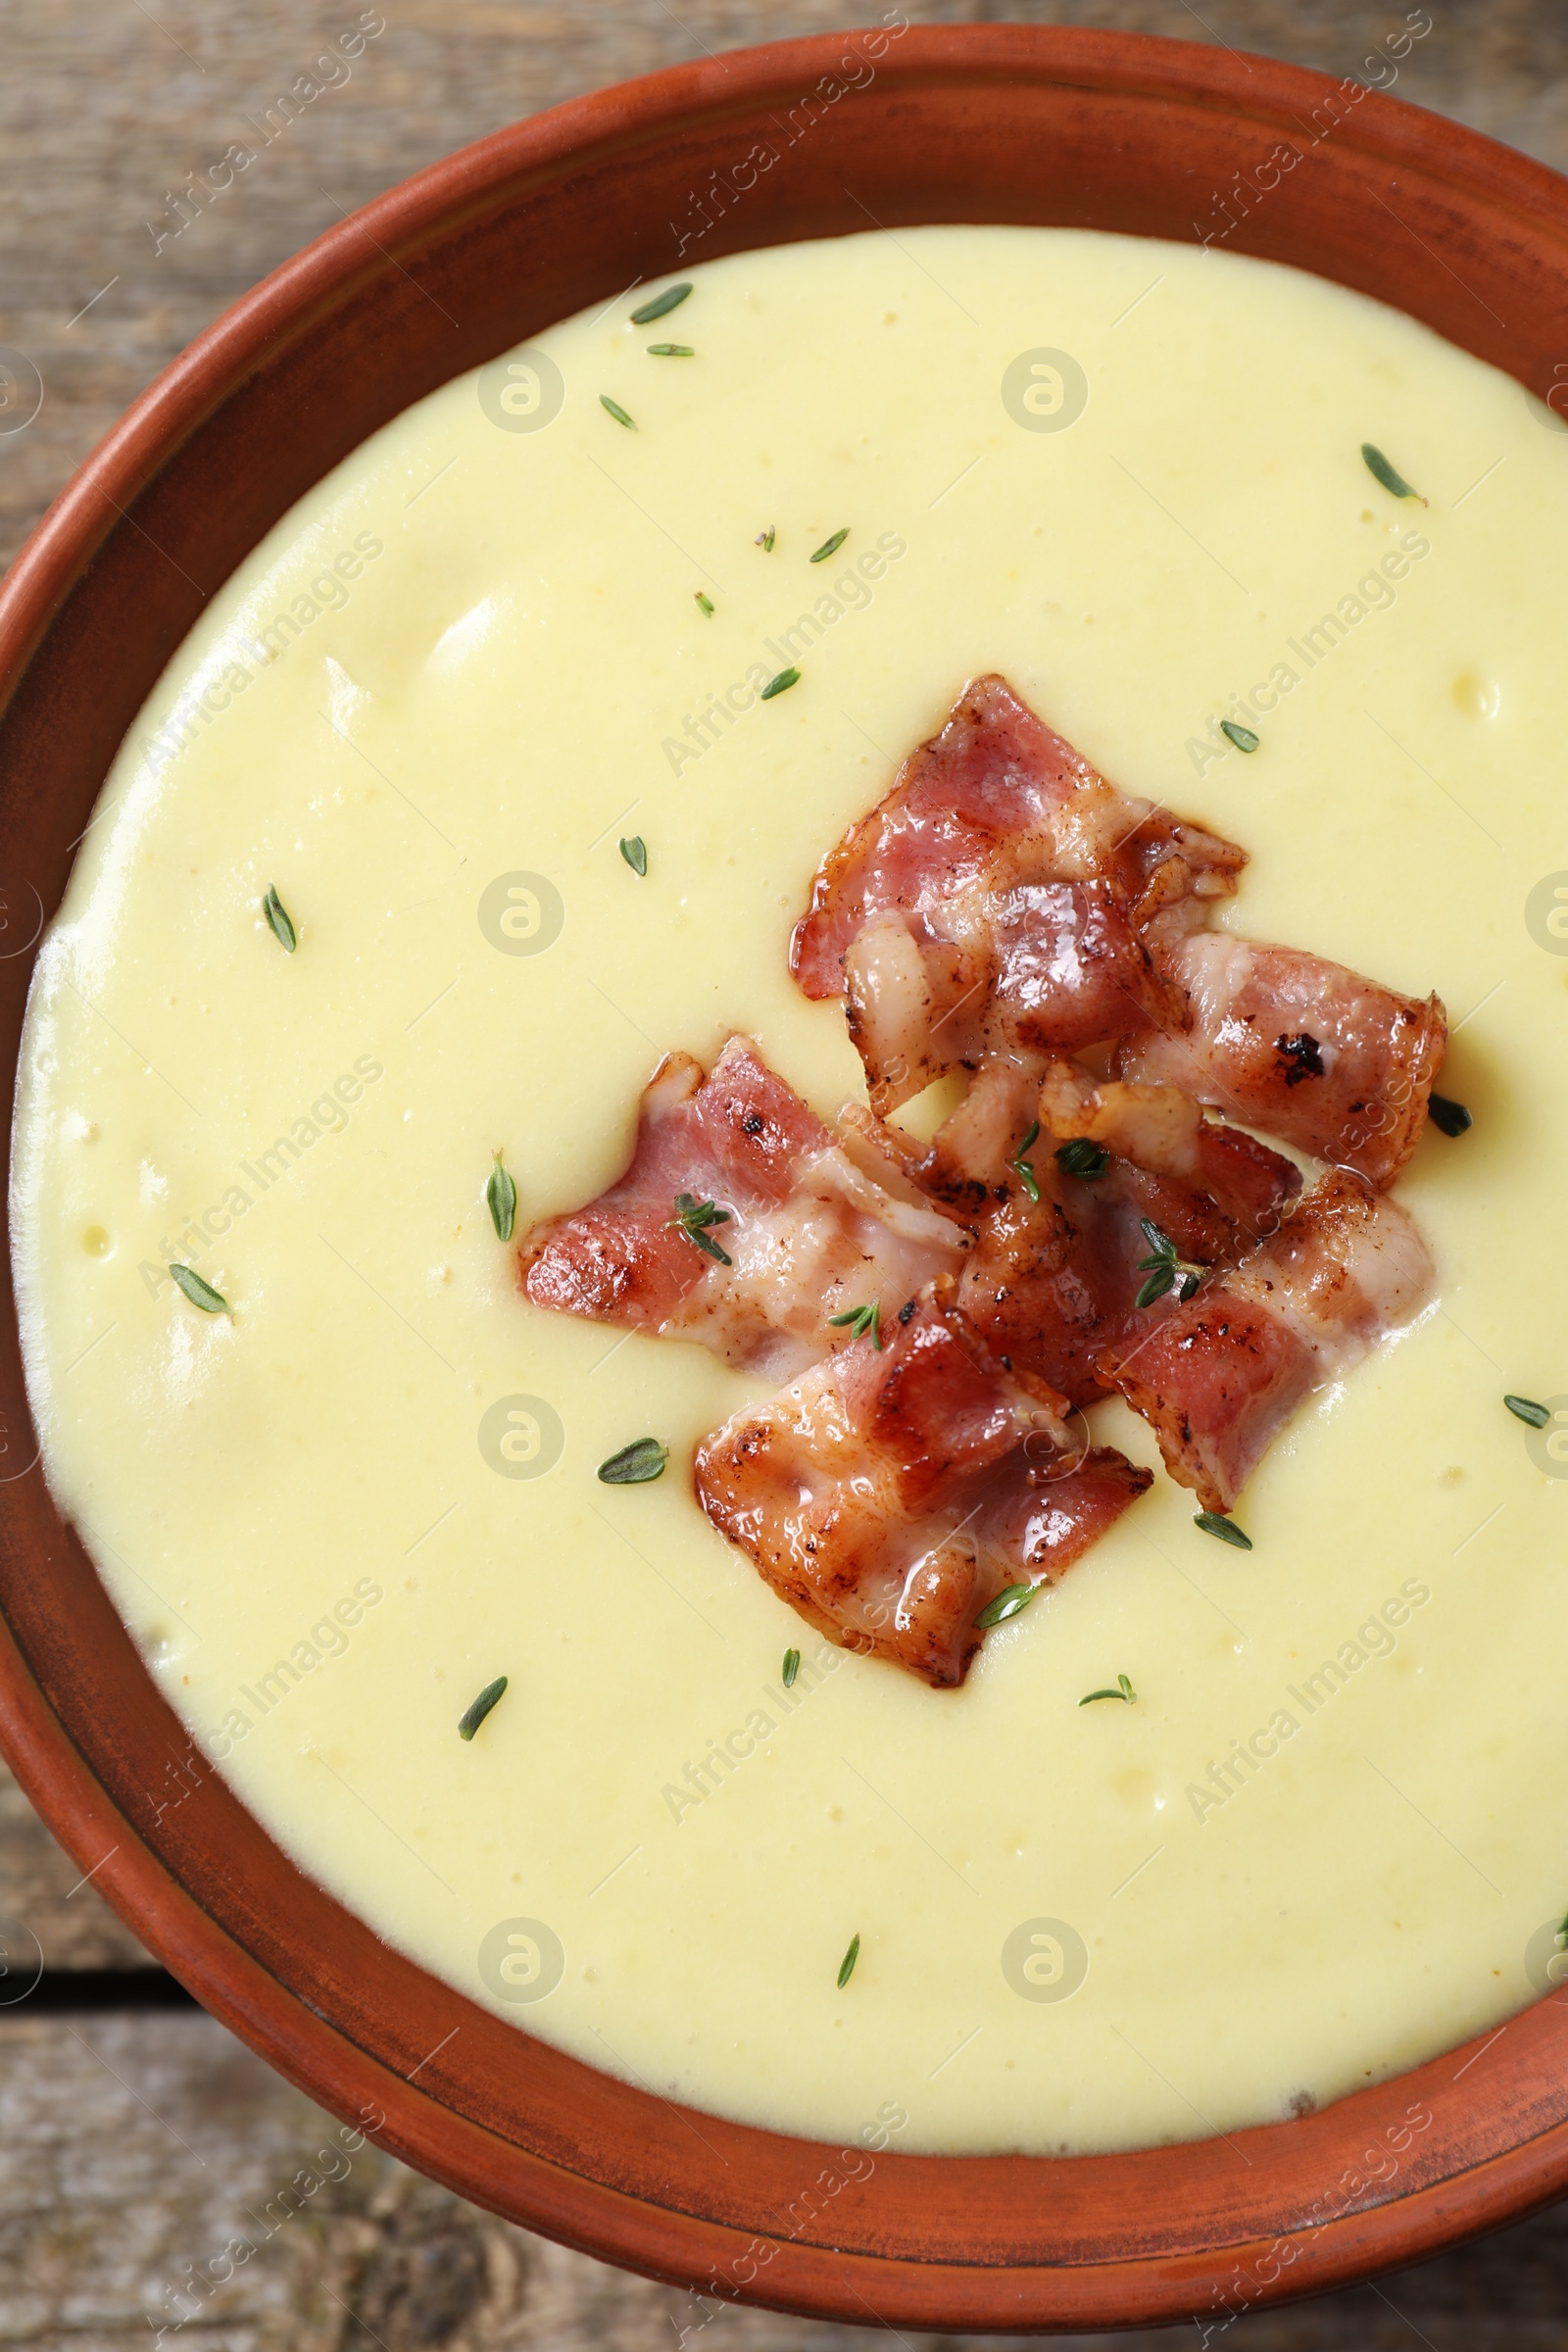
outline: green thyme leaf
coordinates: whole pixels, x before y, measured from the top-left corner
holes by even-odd
[[[1256,733],[1241,723],[1226,719],[1221,721],[1221,730],[1238,749],[1247,754],[1254,753],[1259,747],[1260,739]]]
[[[781,1679],[783,1687],[787,1689],[792,1688],[797,1678],[801,1663],[801,1650],[791,1646],[784,1654]]]
[[[1176,1277],[1174,1269],[1168,1265],[1163,1265],[1150,1274],[1137,1293],[1134,1303],[1136,1308],[1142,1309],[1152,1304],[1174,1287]]]
[[[647,1437],[629,1443],[599,1465],[597,1476],[602,1483],[613,1485],[629,1485],[653,1482],[662,1475],[668,1459],[668,1448],[657,1438]]]
[[[694,347],[666,342],[654,344],[646,347],[650,356],[690,357],[696,356]]]
[[[730,1213],[719,1208],[710,1200],[699,1202],[690,1194],[682,1192],[676,1196],[676,1216],[666,1222],[666,1229],[679,1229],[704,1254],[729,1267],[733,1261],[711,1237],[707,1228],[731,1221]]]
[[[845,1954],[838,1971],[837,1984],[839,1989],[843,1989],[847,1984],[854,1972],[860,1947],[860,1936],[858,1932],[854,1936]]]
[[[509,1678],[503,1675],[485,1687],[474,1699],[460,1719],[458,1729],[461,1739],[471,1741],[477,1730],[508,1689]]]
[[[190,1302],[204,1312],[228,1314],[232,1312],[227,1299],[192,1268],[184,1264],[171,1263],[168,1269],[175,1284]]]
[[[617,403],[608,395],[600,394],[600,404],[612,418],[624,427],[636,430],[634,418]]]
[[[1135,1298],[1135,1307],[1145,1307],[1174,1289],[1180,1301],[1190,1300],[1200,1287],[1205,1268],[1180,1257],[1173,1241],[1149,1219],[1141,1217],[1140,1225],[1152,1253],[1138,1263],[1137,1270],[1149,1276]]]
[[[1537,1429],[1545,1428],[1552,1417],[1549,1409],[1543,1404],[1514,1395],[1504,1395],[1503,1401],[1507,1409],[1522,1421]]]
[[[776,538],[776,527],[770,523],[765,530],[757,535],[754,543],[769,553],[773,551]]]
[[[1473,1124],[1472,1114],[1466,1106],[1456,1102],[1434,1093],[1429,1097],[1428,1117],[1446,1136],[1455,1138],[1470,1129]]]
[[[1021,1141],[1016,1154],[1006,1161],[1007,1167],[1018,1176],[1031,1202],[1038,1204],[1041,1197],[1037,1176],[1033,1166],[1025,1156],[1040,1136],[1040,1123],[1037,1117],[1032,1123]]]
[[[1127,1675],[1118,1673],[1116,1687],[1102,1689],[1085,1695],[1078,1703],[1083,1706],[1102,1700],[1120,1700],[1130,1704],[1135,1702],[1137,1695]]]
[[[619,852],[628,866],[639,876],[646,876],[648,869],[648,855],[645,842],[639,835],[619,840]]]
[[[976,1627],[984,1631],[1004,1622],[1020,1612],[1034,1596],[1038,1587],[1030,1583],[1020,1583],[1006,1587],[992,1599],[973,1621]]]
[[[777,673],[761,690],[760,700],[766,701],[788,690],[799,682],[802,673],[798,667],[792,666]]]
[[[692,281],[683,281],[668,287],[658,296],[645,303],[631,314],[631,323],[639,325],[650,323],[677,308],[692,293]]]
[[[1428,503],[1399,473],[1380,449],[1368,442],[1361,444],[1361,455],[1369,470],[1382,486],[1395,496],[1401,499],[1417,498],[1424,506]]]
[[[1250,1551],[1252,1547],[1251,1541],[1235,1522],[1223,1514],[1206,1510],[1195,1515],[1194,1524],[1203,1532],[1236,1547]]]
[[[1103,1176],[1109,1164],[1110,1154],[1106,1149],[1086,1138],[1073,1138],[1057,1147],[1054,1153],[1056,1161],[1066,1174],[1084,1181],[1096,1181]]]
[[[494,1163],[486,1190],[487,1202],[498,1239],[505,1244],[512,1238],[516,1202],[516,1190],[514,1180],[504,1166],[502,1153],[499,1150],[494,1155]]]
[[[263,903],[263,910],[270,927],[284,950],[292,955],[298,946],[296,926],[281,901],[275,885],[270,885]]]
[[[844,526],[828,538],[808,559],[811,564],[818,564],[828,559],[842,546],[849,535],[849,526]]]
[[[695,595],[695,601],[705,616],[711,617],[715,609],[713,603],[704,592],[698,591]]]
[[[849,1327],[853,1338],[858,1338],[869,1333],[877,1349],[882,1351],[884,1345],[880,1330],[880,1305],[879,1298],[828,1318],[831,1327]]]

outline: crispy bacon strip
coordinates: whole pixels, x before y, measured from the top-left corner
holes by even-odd
[[[889,1312],[934,1275],[958,1265],[966,1237],[928,1207],[884,1164],[881,1183],[870,1160],[855,1161],[744,1037],[734,1037],[722,1049],[709,1077],[687,1054],[666,1055],[643,1095],[632,1160],[621,1178],[587,1205],[535,1226],[518,1247],[522,1287],[533,1304],[706,1345],[727,1360],[785,1379],[842,1340],[830,1317],[880,1298]],[[725,1220],[698,1228],[729,1262],[707,1253],[677,1220],[677,1195],[723,1209]]]
[[[697,1450],[697,1493],[712,1525],[747,1553],[779,1595],[839,1645],[895,1662],[939,1689],[960,1684],[982,1638],[974,1619],[1008,1584],[1049,1582],[1068,1567],[1152,1480],[1114,1451],[1075,1446],[1059,1415],[1063,1400],[1029,1393],[997,1366],[956,1310],[950,1279],[930,1285],[890,1323],[882,1352],[864,1337],[810,1369],[764,1405],[741,1410]]]
[[[1155,1306],[1144,1337],[1103,1358],[1103,1375],[1154,1428],[1171,1477],[1196,1491],[1205,1509],[1228,1513],[1270,1443],[1309,1394],[1338,1377],[1419,1311],[1429,1296],[1435,1274],[1425,1242],[1404,1211],[1353,1175],[1331,1169],[1271,1239],[1185,1304]]]
[[[1006,1048],[1066,1051],[1180,1021],[1183,1002],[1149,955],[1149,939],[1172,938],[1235,886],[1243,851],[1113,786],[1030,711],[1000,676],[986,676],[964,688],[940,734],[909,757],[890,793],[824,859],[791,945],[791,969],[808,997],[846,996],[850,1028],[865,1064],[874,1107],[885,1113],[942,1073]]]
[[[1141,1037],[1121,1049],[1119,1070],[1126,1077],[1168,1082],[1301,1150],[1387,1187],[1409,1156],[1421,1135],[1431,1090],[1442,1064],[1446,1041],[1446,1011],[1436,994],[1420,1003],[1303,951],[1256,944],[1220,932],[1194,932],[1160,956],[1164,968],[1188,995],[1192,1023],[1186,1030]]]

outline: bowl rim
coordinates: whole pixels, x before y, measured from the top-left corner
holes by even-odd
[[[166,1965],[209,2010],[316,2100],[460,2193],[564,2242],[713,2296],[824,2318],[1004,2331],[1211,2318],[1405,2264],[1458,2237],[1502,2225],[1568,2187],[1568,2092],[1552,2089],[1558,1994],[1461,2048],[1288,2124],[1229,2135],[1280,2180],[1266,2230],[1215,2167],[1216,2141],[1070,2159],[888,2156],[872,2167],[860,2204],[904,2203],[919,2216],[920,2249],[889,2252],[849,2202],[808,2228],[787,2232],[764,2195],[746,2219],[721,2211],[709,2185],[588,2170],[568,2138],[524,2146],[469,2085],[461,2105],[433,2050],[413,2067],[352,2018],[343,1983],[312,1984],[315,2001],[268,1946],[234,1888],[194,1892],[165,1802],[143,1806],[118,1782],[74,1695],[59,1688],[22,1579],[65,1566],[64,1530],[53,1552],[19,1515],[23,1486],[39,1464],[0,1478],[0,1741],[39,1814]],[[729,52],[570,100],[429,166],[326,231],[230,307],[153,382],[50,506],[0,586],[0,730],[97,566],[207,427],[350,307],[385,298],[394,270],[612,156],[649,156],[700,141],[841,64],[849,40],[833,33]],[[907,26],[884,35],[881,107],[956,105],[970,94],[1045,92],[1062,110],[1137,106],[1239,154],[1239,127],[1257,143],[1333,94],[1351,109],[1327,160],[1313,147],[1301,184],[1344,169],[1371,173],[1460,260],[1482,249],[1494,265],[1556,295],[1533,308],[1523,349],[1478,291],[1473,318],[1448,294],[1446,335],[1544,394],[1568,351],[1568,183],[1549,170],[1451,122],[1377,92],[1349,101],[1347,85],[1299,67],[1135,34],[1010,24]],[[522,2040],[558,2098],[600,2096],[662,2166],[675,2145],[654,2108],[684,2112],[540,2045],[427,1978],[431,2000],[416,2021],[458,2016],[475,2045],[490,2052]],[[1034,2224],[1038,2258],[1022,2254],[1032,2215],[1049,2211],[1077,2175],[1122,2208],[1189,2196],[1214,2221],[1202,2244],[1149,2235],[1119,2252]],[[748,2163],[764,2144],[796,2177],[836,2159],[832,2148],[704,2116],[696,2122]],[[1256,205],[1244,215],[1235,248],[1287,260],[1275,239],[1301,233],[1293,210]],[[1354,2145],[1404,2130],[1393,2177],[1333,2169]],[[986,2242],[968,2189],[1010,2202],[1015,2235],[1002,2254]],[[37,1446],[24,1396],[0,1379],[0,1437]],[[1429,244],[1436,270],[1410,257],[1428,323],[1441,305],[1437,269],[1465,283]],[[1374,292],[1375,265],[1348,252],[1317,271]],[[208,1772],[203,1802],[226,1822],[238,1805]],[[714,255],[779,238],[720,234]],[[173,1723],[149,1676],[144,1713]],[[968,2207],[967,2234],[944,2231],[950,2211]],[[1488,2101],[1509,2103],[1500,2133]]]

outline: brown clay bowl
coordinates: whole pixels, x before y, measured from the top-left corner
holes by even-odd
[[[16,1060],[34,929],[60,903],[74,843],[123,732],[204,604],[280,514],[358,443],[416,399],[565,315],[677,267],[678,230],[710,222],[685,258],[886,224],[955,221],[1083,225],[1186,240],[1223,223],[1215,196],[1233,190],[1231,247],[1300,267],[1385,300],[1548,396],[1568,375],[1568,181],[1425,112],[1267,61],[1135,36],[995,25],[803,40],[672,71],[556,109],[438,164],[332,230],[232,309],[141,397],[50,511],[0,591],[0,1062]],[[1180,2146],[1074,2159],[883,2157],[845,2187],[836,2149],[684,2113],[524,2036],[397,1955],[288,1862],[196,1751],[155,1689],[38,1470],[8,1277],[0,1280],[0,1737],[24,1788],[77,1862],[206,2007],[319,2101],[456,2191],[578,2247],[675,2281],[842,2321],[948,2329],[1048,2329],[1211,2318],[1416,2259],[1460,2235],[1503,2223],[1568,2189],[1568,2013],[1548,1997],[1493,2037],[1298,2121]],[[814,89],[811,128],[788,144],[779,127]],[[779,156],[750,186],[737,167],[760,141]]]

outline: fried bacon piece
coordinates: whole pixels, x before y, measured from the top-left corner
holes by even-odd
[[[536,1226],[518,1247],[522,1287],[533,1304],[656,1334],[698,1341],[730,1362],[787,1379],[842,1340],[830,1318],[880,1298],[890,1310],[935,1275],[956,1268],[967,1237],[928,1206],[889,1164],[852,1158],[744,1037],[731,1037],[706,1079],[698,1062],[684,1053],[665,1055],[642,1096],[634,1152],[624,1175],[592,1202]],[[681,1196],[697,1211],[681,1219]]]
[[[1246,857],[1242,850],[1109,784],[993,674],[968,684],[939,735],[910,755],[889,794],[825,858],[791,944],[791,968],[808,997],[841,996],[879,1113],[908,1099],[937,1075],[1006,1048],[1061,1052],[1181,1021],[1183,1001],[1150,956],[1150,943],[1173,940],[1216,899],[1231,893]]]
[[[712,1525],[747,1553],[777,1593],[837,1644],[904,1666],[937,1689],[959,1684],[982,1638],[974,1620],[1009,1584],[1050,1582],[1071,1564],[1152,1481],[1116,1452],[1075,1445],[1060,1416],[1063,1401],[1026,1389],[998,1366],[957,1314],[949,1278],[932,1284],[888,1321],[882,1351],[865,1336],[817,1364],[762,1406],[742,1409],[698,1448],[697,1493]]]
[[[1446,1044],[1446,1015],[1437,996],[1415,1001],[1304,951],[1256,944],[1220,932],[1194,932],[1161,953],[1159,960],[1190,1000],[1190,1028],[1132,1040],[1118,1056],[1122,1076],[1166,1082],[1332,1164],[1351,1168],[1382,1188],[1392,1181],[1417,1145]]]
[[[1227,1513],[1271,1442],[1307,1396],[1347,1370],[1418,1312],[1429,1297],[1435,1273],[1424,1240],[1404,1212],[1354,1175],[1331,1169],[1270,1239],[1184,1304],[1156,1306],[1144,1337],[1103,1358],[1103,1374],[1155,1430],[1171,1477],[1196,1491],[1205,1509]]]

